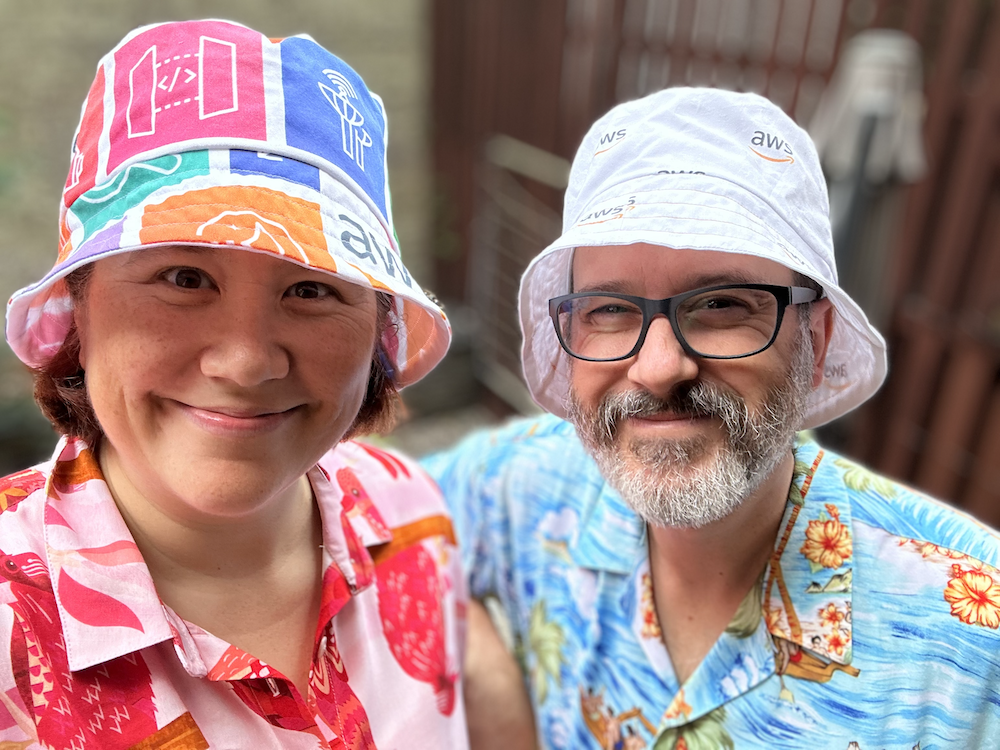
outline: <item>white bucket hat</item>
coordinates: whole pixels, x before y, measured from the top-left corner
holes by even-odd
[[[877,391],[886,376],[886,344],[855,302],[838,285],[830,226],[827,190],[814,145],[807,134],[775,105],[761,96],[714,89],[673,88],[615,107],[590,128],[574,159],[565,199],[562,235],[531,262],[521,281],[519,305],[523,339],[522,359],[527,383],[536,403],[564,419],[568,413],[571,359],[561,348],[548,314],[548,299],[570,292],[573,249],[582,246],[609,246],[646,243],[665,247],[745,254],[773,260],[818,282],[833,305],[836,316],[822,383],[811,395],[803,427],[817,427],[857,407]]]

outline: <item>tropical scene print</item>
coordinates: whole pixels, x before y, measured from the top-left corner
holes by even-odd
[[[993,747],[1000,729],[1000,657],[1000,536],[950,508],[823,449],[804,434],[795,445],[795,473],[769,564],[705,659],[683,684],[678,683],[662,638],[653,598],[644,524],[602,478],[569,424],[546,415],[468,438],[457,450],[423,461],[450,504],[473,597],[495,596],[508,617],[536,713],[543,748],[684,750],[726,748],[896,750]]]

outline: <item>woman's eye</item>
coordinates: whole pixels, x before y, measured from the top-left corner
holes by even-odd
[[[197,269],[191,268],[175,268],[167,271],[163,277],[170,283],[180,288],[187,289],[194,289],[209,288],[211,285],[211,280],[205,273]]]
[[[328,285],[313,281],[302,281],[291,286],[286,294],[301,299],[315,299],[326,298],[335,296],[333,289]]]

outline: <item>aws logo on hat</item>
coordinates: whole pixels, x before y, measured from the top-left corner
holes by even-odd
[[[793,152],[789,143],[778,136],[757,129],[751,139],[750,150],[759,157],[770,162],[791,164],[795,162]]]
[[[627,137],[627,128],[620,129],[601,134],[597,150],[593,153],[595,157],[610,150],[621,143]]]

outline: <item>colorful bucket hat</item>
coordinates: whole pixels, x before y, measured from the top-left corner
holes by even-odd
[[[817,281],[833,304],[836,316],[822,384],[811,393],[803,427],[817,427],[860,405],[878,390],[886,375],[886,348],[882,336],[870,325],[863,311],[838,285],[830,226],[827,190],[815,148],[807,133],[767,99],[756,95],[712,89],[672,88],[615,107],[590,128],[574,159],[565,201],[562,235],[531,262],[521,281],[519,308],[523,337],[522,359],[528,387],[539,406],[564,418],[568,414],[571,362],[561,348],[548,315],[548,299],[571,291],[571,263],[575,247],[646,243],[667,248],[703,250],[752,255],[772,260]]]
[[[394,302],[383,343],[393,362],[398,387],[414,383],[434,367],[446,353],[452,333],[444,313],[420,288],[402,263],[393,225],[386,167],[387,123],[382,102],[350,67],[305,35],[273,41],[242,25],[218,19],[150,25],[135,30],[101,60],[77,130],[60,211],[60,247],[55,267],[39,282],[15,293],[8,304],[6,334],[10,347],[28,366],[41,367],[60,349],[72,320],[72,305],[63,278],[73,270],[107,255],[172,244],[236,247],[273,255],[392,295]]]

